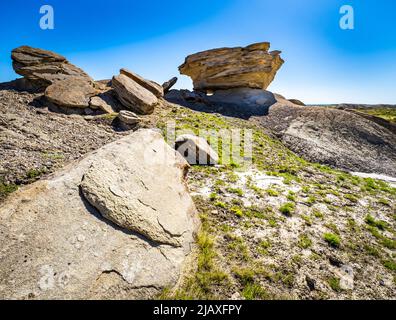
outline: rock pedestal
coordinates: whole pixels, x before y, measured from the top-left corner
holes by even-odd
[[[205,92],[215,90],[221,90],[244,87],[256,89],[266,89],[273,80],[277,72],[284,62],[280,56],[280,51],[268,52],[270,45],[268,42],[262,42],[245,47],[225,48],[216,49],[200,52],[187,57],[184,64],[179,67],[180,73],[191,77],[194,84],[194,90]]]

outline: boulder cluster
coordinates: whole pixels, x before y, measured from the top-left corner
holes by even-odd
[[[152,113],[155,107],[161,104],[164,94],[164,88],[160,85],[126,69],[121,69],[119,75],[115,76],[112,80],[96,81],[81,69],[70,63],[65,57],[50,51],[34,48],[27,46],[23,46],[13,50],[11,55],[15,72],[24,77],[18,80],[18,85],[24,89],[44,92],[45,102],[49,108],[67,113],[94,114],[119,112],[121,109],[143,115]],[[176,82],[178,78],[174,78],[164,85],[167,92]],[[136,115],[131,115],[136,120],[140,118]],[[129,119],[127,124],[132,125]]]

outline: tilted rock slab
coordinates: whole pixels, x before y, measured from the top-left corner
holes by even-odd
[[[64,57],[53,52],[27,46],[22,46],[13,50],[11,56],[13,63],[13,67],[16,73],[23,76],[38,87],[42,87],[44,88],[57,81],[66,79],[71,77],[76,79],[76,77],[85,79],[92,82],[92,78],[81,69],[72,64]]]
[[[151,114],[154,110],[155,106],[159,104],[158,98],[151,92],[124,74],[121,74],[112,78],[112,85],[118,98],[123,105],[127,108],[131,110],[140,114]]]
[[[165,287],[173,286],[178,280],[183,263],[193,244],[193,236],[198,226],[195,208],[183,180],[187,164],[181,156],[167,145],[160,134],[150,130],[140,130],[135,133],[103,147],[45,180],[41,180],[16,192],[0,208],[0,299],[142,299],[151,298]],[[123,212],[134,215],[135,225],[127,223],[144,234],[124,229],[101,216],[122,207]],[[79,187],[85,175],[83,183],[87,192],[88,181],[97,207],[103,211],[101,215],[82,195]],[[99,169],[107,176],[101,178],[108,185],[98,187],[97,192],[92,188],[99,180]],[[113,220],[119,224],[126,217],[116,216]],[[150,218],[156,213],[158,221]],[[144,205],[147,201],[153,211]],[[111,203],[117,204],[117,208],[112,208]],[[173,210],[169,212],[172,204]]]
[[[270,44],[267,42],[250,45],[246,47],[224,48],[210,50],[197,53],[187,57],[184,64],[179,67],[180,73],[191,77],[193,81],[195,90],[202,91],[227,89],[245,87],[257,89],[266,89],[273,80],[277,72],[284,62],[280,56],[281,51],[276,51],[268,52]]]
[[[141,76],[127,69],[124,68],[120,70],[120,74],[123,74],[130,78],[146,89],[152,93],[158,98],[163,97],[164,95],[164,91],[162,86],[155,82],[150,80],[145,79]]]

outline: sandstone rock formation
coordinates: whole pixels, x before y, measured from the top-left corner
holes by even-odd
[[[164,288],[173,286],[178,280],[182,265],[193,244],[193,236],[198,224],[194,206],[183,180],[187,164],[181,156],[167,145],[160,134],[150,130],[141,130],[122,139],[103,147],[45,180],[39,181],[16,192],[0,207],[0,242],[2,246],[0,253],[0,299],[150,299]],[[100,213],[83,198],[80,188],[84,175],[83,192],[98,209]],[[135,231],[127,230],[116,225],[102,216],[112,217],[113,221]],[[122,216],[122,212],[139,225],[135,225]],[[158,220],[152,219],[155,215]]]
[[[155,106],[159,104],[158,98],[151,92],[124,74],[119,75],[114,77],[112,81],[112,85],[116,93],[118,98],[125,107],[140,114],[151,114],[154,110]]]
[[[13,50],[11,55],[13,62],[13,67],[16,73],[23,76],[35,86],[44,88],[53,83],[60,80],[64,80],[71,77],[76,79],[76,77],[85,79],[88,81],[92,81],[88,74],[79,68],[68,62],[66,58],[60,55],[50,51],[34,48],[27,46],[22,46]]]
[[[256,89],[266,89],[273,80],[277,72],[284,62],[280,56],[281,51],[276,51],[268,52],[270,44],[267,42],[250,45],[246,47],[226,48],[215,49],[197,53],[187,57],[184,64],[179,67],[180,73],[191,77],[193,81],[195,90],[201,91],[220,90],[245,87]]]
[[[125,110],[121,110],[118,115],[118,117],[117,117],[121,124],[121,127],[126,130],[132,129],[133,128],[142,121],[142,119],[134,113],[130,111]]]
[[[57,105],[62,107],[77,108],[88,108],[90,105],[91,96],[92,97],[98,93],[98,92],[93,86],[91,82],[86,81],[86,79],[80,78],[74,78],[73,77],[66,79],[57,81],[48,87],[45,91],[45,95],[48,100],[53,103]]]
[[[165,94],[167,94],[176,83],[177,83],[178,79],[177,77],[173,77],[162,85],[164,93]]]
[[[291,99],[287,100],[294,104],[301,106],[305,106],[305,103],[300,100],[296,99]]]
[[[158,98],[159,98],[163,97],[164,93],[163,87],[153,81],[145,79],[139,75],[131,71],[124,68],[120,70],[120,74],[121,74],[125,75],[137,83],[141,86],[146,89],[152,93]]]
[[[187,160],[189,164],[196,165],[213,165],[218,164],[219,160],[218,154],[216,153],[204,138],[189,134],[179,136],[176,140],[176,150]]]

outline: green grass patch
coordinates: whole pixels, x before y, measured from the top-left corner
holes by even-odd
[[[340,237],[338,235],[330,233],[325,233],[323,237],[326,242],[331,246],[335,248],[339,248],[341,243]]]
[[[290,202],[283,204],[279,209],[279,211],[283,214],[287,216],[291,216],[295,211],[296,206],[295,203],[291,202]]]

